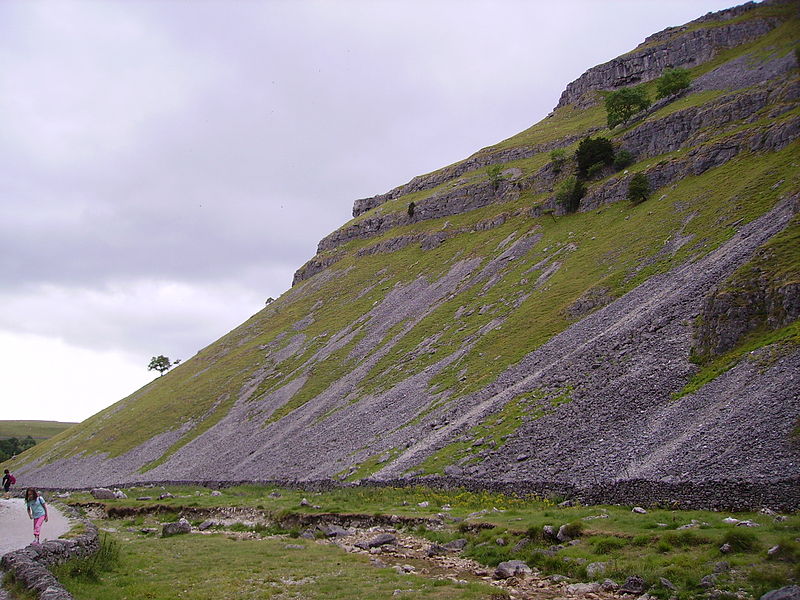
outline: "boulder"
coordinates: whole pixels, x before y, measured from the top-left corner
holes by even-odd
[[[454,540],[444,544],[443,546],[448,550],[455,551],[460,551],[464,549],[468,542],[465,538],[460,538],[455,540]]]
[[[327,525],[323,524],[318,526],[318,529],[327,537],[344,537],[348,536],[352,534],[352,532],[340,526],[335,524]]]
[[[174,498],[174,495],[168,492],[162,493],[164,494],[159,495],[159,500]]]
[[[191,532],[191,526],[189,522],[182,518],[178,522],[164,523],[162,527],[162,537],[167,537],[182,534],[187,534]]]
[[[792,585],[770,591],[761,596],[760,600],[800,600],[800,586],[796,585]]]
[[[614,592],[620,589],[620,585],[612,580],[607,578],[601,583],[600,587],[602,591],[609,592]]]
[[[608,562],[591,562],[586,567],[587,578],[594,579],[600,575],[604,575],[606,571],[608,566]]]
[[[107,488],[93,488],[90,492],[92,496],[96,499],[100,499],[104,500],[109,499],[116,499],[113,491]]]
[[[198,530],[204,531],[216,525],[216,522],[212,520],[208,519],[204,521],[198,526]]]
[[[641,507],[637,506],[632,509],[633,514],[634,513],[641,514],[647,514],[647,510]]]
[[[510,561],[501,562],[497,567],[494,574],[495,578],[500,579],[506,579],[510,577],[523,577],[532,573],[531,569],[525,562],[518,560],[512,560]]]
[[[359,542],[354,545],[360,548],[365,549],[374,548],[393,543],[397,540],[395,535],[387,533],[382,533],[369,540]]]
[[[644,579],[641,577],[633,575],[628,577],[619,590],[620,593],[640,594],[645,592],[646,586]]]
[[[113,493],[114,493],[114,497],[117,499],[126,499],[128,498],[126,494],[121,490],[117,489],[115,489]]]
[[[598,583],[578,583],[574,584],[566,585],[566,591],[571,594],[582,596],[588,594],[592,594],[597,592],[601,590],[601,585]]]

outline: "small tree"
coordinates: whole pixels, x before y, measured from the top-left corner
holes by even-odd
[[[651,192],[649,182],[646,176],[642,173],[636,173],[631,179],[628,186],[627,199],[635,205],[637,205],[647,200]]]
[[[585,184],[578,178],[574,176],[570,176],[560,184],[556,192],[556,202],[561,205],[566,213],[572,213],[577,211],[580,205],[580,200],[584,195],[586,191]]]
[[[487,173],[489,180],[492,185],[494,190],[497,190],[502,177],[503,166],[499,164],[494,164],[487,167]]]
[[[161,377],[163,373],[170,369],[173,366],[168,357],[161,355],[156,357],[152,357],[147,370],[155,370],[159,371]]]
[[[656,81],[656,97],[659,99],[669,96],[689,87],[691,80],[691,76],[688,70],[681,68],[672,68],[664,70],[662,74]]]
[[[619,171],[631,165],[634,161],[634,157],[630,151],[623,149],[619,149],[615,154],[613,165],[616,170]]]
[[[649,107],[651,103],[650,99],[643,85],[625,88],[607,94],[605,100],[605,106],[607,113],[608,128],[612,128],[618,124],[625,122],[636,113]]]
[[[560,173],[563,167],[563,165],[566,159],[566,151],[562,148],[558,148],[560,149],[555,149],[550,152],[550,157],[553,165],[553,169],[555,173]]]
[[[594,174],[604,166],[612,163],[614,159],[614,149],[611,141],[603,137],[592,138],[588,137],[581,141],[575,153],[577,164],[577,174],[579,178],[586,179],[589,175],[589,170],[596,165],[601,165],[594,169]]]
[[[409,218],[413,218],[415,210],[415,204],[412,200],[412,202],[410,202],[407,208],[407,213]]]

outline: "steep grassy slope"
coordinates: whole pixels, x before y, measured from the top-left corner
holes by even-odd
[[[694,337],[709,298],[724,288],[745,289],[754,268],[768,281],[797,282],[795,214],[800,194],[797,44],[798,20],[794,3],[775,2],[722,14],[653,36],[634,52],[591,70],[568,89],[576,98],[527,131],[378,197],[356,201],[355,218],[320,242],[318,255],[298,271],[293,288],[252,318],[163,377],[69,431],[29,451],[12,465],[30,482],[55,485],[154,480],[220,480],[393,478],[439,473],[493,482],[546,482],[583,487],[600,482],[641,479],[670,483],[732,480],[773,481],[800,476],[798,451],[789,434],[800,413],[796,372],[800,359],[796,337],[784,336],[777,351],[766,329],[791,325],[797,317],[790,305],[782,322],[742,329],[730,348],[750,348],[685,393],[698,370]],[[683,95],[663,101],[629,122],[608,132],[599,92],[658,77],[646,55],[691,67],[693,85]],[[575,168],[570,158],[559,168],[550,155],[555,148],[571,154],[585,135],[603,135],[634,155],[634,163],[619,172],[608,166],[593,175],[578,212],[568,215],[553,193]],[[645,173],[653,190],[649,200],[633,207],[624,197],[635,173]],[[499,180],[486,169],[501,164]]]

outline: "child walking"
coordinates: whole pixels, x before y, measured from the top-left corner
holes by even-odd
[[[10,489],[12,485],[16,483],[15,477],[10,473],[8,469],[4,469],[4,474],[2,480],[2,484],[4,492],[4,497],[7,499],[10,495]]]
[[[27,511],[30,518],[33,519],[33,530],[35,543],[39,543],[40,537],[40,533],[42,522],[48,522],[48,516],[47,507],[43,497],[39,494],[35,488],[29,487],[25,493],[25,502]]]

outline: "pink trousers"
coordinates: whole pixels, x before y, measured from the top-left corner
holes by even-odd
[[[39,536],[40,532],[41,526],[45,519],[45,516],[41,516],[36,518],[33,520],[33,530],[34,536]]]

